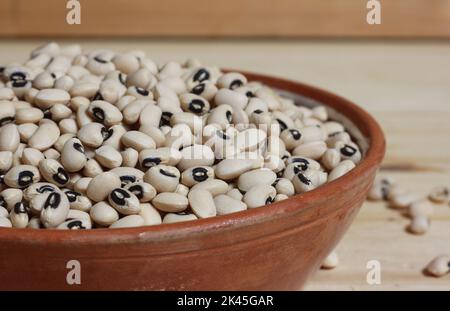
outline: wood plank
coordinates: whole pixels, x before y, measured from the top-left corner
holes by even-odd
[[[188,36],[229,37],[241,36],[326,37],[450,37],[450,0],[408,0],[382,1],[382,24],[373,26],[366,23],[366,0],[341,0],[337,1],[315,0],[232,0],[228,1],[214,0],[198,0],[194,1],[176,0],[157,1],[153,0],[96,0],[82,1],[82,25],[66,25],[66,0],[1,0],[0,5],[0,36],[16,37],[21,36],[171,36],[179,37]]]

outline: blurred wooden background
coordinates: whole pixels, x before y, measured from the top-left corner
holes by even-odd
[[[366,24],[367,0],[174,0],[79,0],[81,4],[81,25],[67,25],[66,20],[66,0],[0,0],[0,37],[67,36],[157,36],[240,37],[244,36],[271,37],[341,37],[446,38],[450,38],[450,0],[380,0],[382,5],[382,25],[370,25]]]

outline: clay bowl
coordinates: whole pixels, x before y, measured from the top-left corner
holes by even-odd
[[[250,80],[261,81],[308,105],[323,102],[331,111],[340,111],[336,117],[351,127],[351,132],[364,151],[364,158],[350,173],[315,190],[269,206],[220,217],[189,222],[148,227],[121,229],[103,229],[83,231],[32,230],[28,229],[0,229],[0,289],[53,290],[299,290],[319,267],[323,259],[336,245],[348,228],[364,200],[385,152],[385,143],[382,131],[374,119],[362,109],[347,100],[322,90],[299,83],[261,75],[245,73]],[[81,266],[81,285],[68,285],[66,278],[70,269],[65,267],[70,260],[78,260]]]

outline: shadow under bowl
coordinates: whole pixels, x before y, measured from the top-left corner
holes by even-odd
[[[276,89],[303,105],[321,104],[326,106],[333,118],[345,123],[363,151],[363,159],[352,171],[340,178],[314,190],[268,206],[228,215],[188,222],[135,228],[115,229],[101,229],[81,231],[19,229],[0,228],[0,290],[299,290],[320,266],[322,261],[343,236],[364,201],[385,152],[385,141],[381,128],[369,114],[351,102],[333,94],[307,85],[278,78],[243,72],[251,81],[260,81]],[[80,262],[81,284],[69,285],[67,281],[68,274],[73,268],[71,260]]]

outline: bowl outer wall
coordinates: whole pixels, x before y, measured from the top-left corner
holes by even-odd
[[[328,253],[337,243],[345,232],[365,199],[385,152],[385,140],[381,129],[375,120],[361,108],[338,96],[311,86],[278,78],[243,72],[249,80],[261,81],[270,86],[311,98],[336,110],[353,122],[369,142],[369,148],[361,162],[348,174],[322,187],[263,208],[248,210],[240,213],[189,222],[148,227],[81,231],[18,229],[0,229],[0,289],[50,289],[169,290],[208,290],[212,289],[229,290],[245,289],[252,290],[271,290],[298,289],[317,268]],[[82,270],[82,285],[68,285],[66,281],[66,263],[71,259],[79,260]]]

